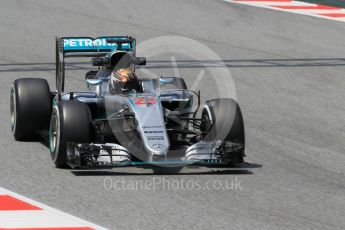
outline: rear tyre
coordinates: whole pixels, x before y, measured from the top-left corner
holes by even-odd
[[[225,98],[215,99],[207,101],[202,111],[202,120],[200,128],[205,134],[202,139],[206,141],[219,141],[222,143],[221,148],[221,154],[223,158],[227,163],[232,164],[243,163],[245,144],[245,138],[244,125],[242,113],[238,104],[233,99]]]
[[[34,137],[37,131],[48,130],[49,126],[49,121],[51,113],[51,98],[50,91],[48,83],[45,79],[33,78],[24,78],[15,80],[11,88],[10,101],[11,124],[11,128],[13,135],[16,140],[26,140],[30,139]]]
[[[71,142],[78,143],[91,143],[93,136],[93,127],[91,115],[90,111],[87,105],[81,102],[77,101],[61,101],[55,106],[54,106],[51,118],[49,136],[49,145],[52,159],[57,168],[66,167],[67,159],[67,143]]]

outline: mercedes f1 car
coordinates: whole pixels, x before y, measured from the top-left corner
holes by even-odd
[[[84,37],[68,37],[56,38],[56,92],[51,92],[47,80],[36,78],[24,78],[15,80],[12,86],[10,99],[12,132],[16,140],[25,140],[38,133],[47,137],[52,160],[57,167],[85,168],[152,165],[181,167],[187,164],[201,164],[206,166],[223,165],[229,166],[243,162],[245,146],[244,124],[240,108],[234,99],[227,98],[209,99],[201,109],[200,93],[188,89],[183,78],[175,77],[163,77],[156,79],[141,78],[136,75],[135,65],[146,65],[146,58],[136,57],[136,39],[126,36],[109,36],[96,38]],[[92,57],[92,63],[98,69],[87,72],[85,78],[89,91],[73,92],[65,92],[65,59],[73,57]]]

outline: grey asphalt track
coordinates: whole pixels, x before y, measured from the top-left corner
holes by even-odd
[[[345,90],[345,23],[218,1],[178,0],[119,1],[103,0],[39,1],[1,0],[0,8],[0,186],[110,229],[344,229],[345,223]],[[151,169],[124,168],[98,172],[78,172],[53,168],[47,147],[43,143],[29,142],[15,142],[10,132],[9,117],[9,92],[12,82],[18,77],[42,77],[47,79],[54,91],[54,35],[81,35],[96,36],[104,34],[131,34],[140,42],[159,36],[174,35],[185,36],[199,41],[214,50],[224,61],[229,68],[236,84],[237,96],[244,115],[247,141],[246,158],[249,169],[227,169],[185,168],[180,175],[152,175]],[[210,181],[240,181],[241,189],[209,190],[167,189],[162,186],[152,189],[106,189],[103,181],[122,182],[128,184],[138,181],[145,183],[164,179],[169,182],[178,181],[195,181],[203,185]],[[68,82],[71,87],[83,87],[83,70],[78,69]],[[167,66],[153,70],[158,73],[170,73],[173,68]],[[185,67],[182,73],[191,74],[196,71]],[[205,96],[212,96],[212,92],[205,92]],[[86,65],[75,64],[77,69]]]

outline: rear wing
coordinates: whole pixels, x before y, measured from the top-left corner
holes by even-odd
[[[136,39],[129,36],[103,36],[95,38],[89,37],[56,37],[56,87],[59,94],[64,91],[65,73],[65,58],[79,57],[104,57],[110,52],[117,50],[122,51],[129,51],[133,52],[135,57]]]

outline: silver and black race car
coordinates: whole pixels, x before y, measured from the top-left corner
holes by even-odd
[[[200,112],[200,93],[188,89],[183,78],[176,77],[142,78],[136,75],[135,65],[146,65],[146,58],[136,57],[136,39],[126,36],[110,36],[97,38],[83,37],[64,37],[56,39],[56,92],[51,92],[47,80],[37,78],[24,78],[15,80],[12,86],[10,99],[11,111],[11,127],[15,140],[31,139],[37,133],[47,138],[52,159],[57,167],[83,168],[155,165],[159,167],[168,166],[179,168],[187,164],[201,164],[206,166],[223,165],[231,166],[243,162],[245,145],[244,125],[240,107],[232,98],[220,98],[207,100]],[[72,57],[91,57],[93,65],[99,69],[87,72],[85,77],[89,92],[64,92],[65,74],[65,59]]]

